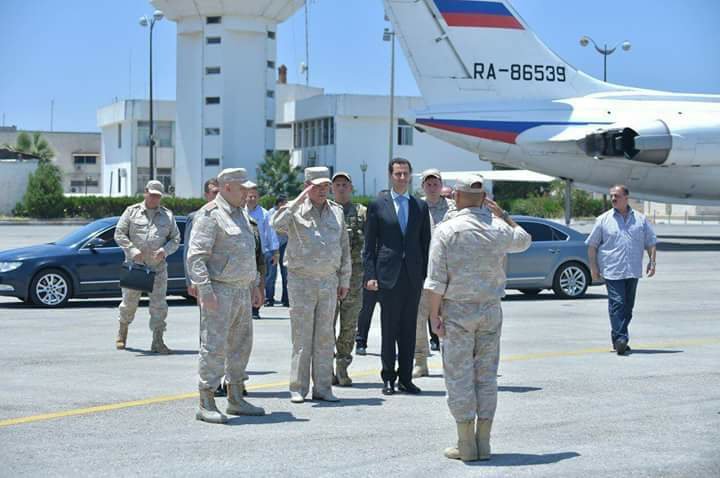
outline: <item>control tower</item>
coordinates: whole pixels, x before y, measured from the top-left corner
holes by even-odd
[[[177,195],[181,197],[201,197],[203,183],[223,169],[230,167],[245,167],[251,177],[255,177],[257,167],[275,146],[276,27],[305,5],[303,0],[150,0],[152,5],[163,12],[167,18],[177,23],[177,82],[176,101],[177,117],[175,137],[176,152],[174,174]]]

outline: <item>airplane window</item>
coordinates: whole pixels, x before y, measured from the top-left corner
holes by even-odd
[[[550,241],[554,240],[553,235],[552,229],[550,227],[543,224],[532,222],[519,222],[518,224],[527,232],[530,234],[533,242],[539,242]]]

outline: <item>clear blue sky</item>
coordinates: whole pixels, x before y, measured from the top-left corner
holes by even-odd
[[[0,0],[0,64],[4,66],[0,79],[0,115],[5,114],[5,126],[14,124],[23,129],[50,129],[50,100],[55,102],[54,127],[55,131],[96,131],[96,109],[119,98],[147,98],[147,31],[137,24],[139,16],[153,12],[147,0]],[[720,94],[720,2],[716,0],[675,0],[663,2],[655,0],[514,0],[514,6],[544,42],[566,60],[581,70],[598,77],[602,77],[602,57],[590,48],[581,48],[578,41],[583,34],[589,35],[599,42],[617,43],[626,39],[634,43],[631,52],[619,51],[609,58],[609,80],[618,83],[671,91]],[[389,45],[381,40],[385,25],[381,0],[310,0],[311,84],[323,87],[330,93],[388,93]],[[175,99],[175,24],[164,20],[155,28],[155,96],[159,99]],[[297,65],[305,59],[303,10],[278,28],[278,61],[288,65],[290,82],[300,81]],[[418,90],[400,49],[398,47],[397,94],[414,96]]]

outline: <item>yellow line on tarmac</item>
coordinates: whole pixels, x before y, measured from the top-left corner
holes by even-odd
[[[23,417],[0,420],[0,428],[16,425],[26,424],[68,417],[87,415],[148,405],[185,400],[198,397],[198,392],[156,397],[152,398],[70,410]],[[536,359],[575,356],[609,352],[609,347],[599,347],[568,351],[544,352],[507,356],[501,358],[501,362],[527,361]],[[689,346],[720,344],[720,338],[705,338],[703,339],[692,339],[649,344],[633,348],[637,350]],[[289,386],[287,380],[269,383],[255,384],[246,386],[249,391]],[[378,374],[379,370],[367,370],[353,373],[354,378],[366,377]]]

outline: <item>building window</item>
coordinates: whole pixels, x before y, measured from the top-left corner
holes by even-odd
[[[213,75],[220,74],[221,72],[221,67],[217,66],[213,67],[206,67],[206,74],[209,75]]]
[[[122,147],[122,124],[118,124],[117,133],[117,139],[118,149],[121,149]]]
[[[297,122],[292,125],[293,129],[293,142],[294,148],[299,149],[308,147],[334,145],[334,117],[313,120],[309,120]],[[275,127],[279,129],[290,127],[287,125],[279,125]]]
[[[205,158],[204,163],[206,167],[219,167],[220,165],[220,159],[218,158]]]
[[[398,123],[397,138],[397,144],[403,146],[409,146],[413,145],[413,129],[412,125],[401,119],[400,119]]]
[[[221,37],[207,37],[206,39],[206,43],[209,45],[214,44],[220,44],[221,42]]]
[[[276,33],[273,31],[268,31],[267,34],[268,38],[271,39],[275,39],[276,37]]]
[[[267,90],[266,92],[266,96],[269,98],[274,98],[275,96],[275,92],[272,90]]]
[[[220,128],[205,128],[205,135],[208,136],[216,136],[220,135]]]
[[[74,155],[73,158],[74,165],[81,165],[90,164],[94,165],[97,164],[97,156],[91,155]]]
[[[275,63],[274,61],[267,61],[267,67],[270,69],[274,69],[276,64]]]
[[[150,142],[150,130],[148,121],[138,121],[137,131],[138,135],[138,146],[149,146]]]
[[[137,185],[139,192],[142,192],[144,187],[150,179],[150,167],[137,167]]]
[[[169,148],[173,146],[172,136],[173,126],[173,122],[155,122],[155,128],[156,146]]]
[[[266,120],[266,127],[271,128],[275,127],[274,126],[274,121],[272,120]]]
[[[206,97],[205,100],[206,105],[211,105],[220,104],[220,97]]]
[[[71,180],[70,185],[74,188],[79,188],[81,189],[86,187],[98,187],[99,183],[98,179],[94,177],[89,177],[79,180]]]
[[[209,16],[207,17],[206,18],[206,24],[220,24],[222,20],[222,17],[220,16]]]

